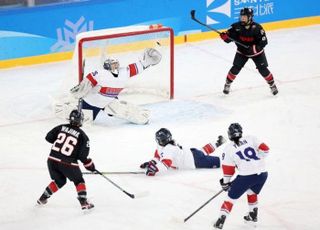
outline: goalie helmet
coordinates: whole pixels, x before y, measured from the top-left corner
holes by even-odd
[[[234,141],[240,139],[242,136],[242,128],[240,124],[238,123],[234,123],[230,124],[230,125],[228,129],[228,136],[231,141]]]
[[[78,110],[74,110],[70,113],[69,118],[70,125],[74,126],[81,127],[84,119],[84,115],[82,111],[79,112]]]
[[[165,146],[169,143],[172,142],[172,136],[171,132],[167,129],[166,128],[162,128],[156,132],[155,137],[157,143],[161,146]]]
[[[113,58],[109,58],[105,60],[103,65],[104,69],[105,69],[116,75],[120,74],[119,73],[119,69],[120,65],[118,60]]]
[[[242,25],[248,25],[252,23],[254,14],[253,11],[253,10],[254,9],[250,8],[244,7],[246,8],[241,9],[240,14],[240,21]],[[243,21],[241,18],[241,16],[247,16],[247,22]]]

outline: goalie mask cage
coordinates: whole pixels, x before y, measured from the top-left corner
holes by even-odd
[[[136,94],[155,95],[163,98],[173,99],[174,95],[174,34],[173,29],[159,25],[152,25],[150,26],[133,26],[91,31],[80,33],[76,36],[76,44],[73,59],[73,68],[76,72],[79,82],[90,72],[103,68],[103,62],[108,58],[114,58],[119,61],[121,67],[125,67],[130,64],[138,61],[142,59],[145,48],[155,48],[161,53],[162,57],[160,63],[154,66],[148,68],[138,75],[129,79],[123,91],[119,96],[123,95]]]

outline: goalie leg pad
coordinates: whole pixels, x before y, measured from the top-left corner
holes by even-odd
[[[133,104],[123,101],[116,99],[115,99],[105,107],[104,111],[108,114],[112,115],[118,118],[127,120],[132,123],[137,124],[143,125],[148,123],[149,122],[150,112],[149,110],[141,108]]]

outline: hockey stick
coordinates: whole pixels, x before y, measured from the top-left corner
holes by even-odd
[[[187,217],[184,219],[184,222],[188,221],[189,219],[204,207],[210,202],[224,191],[222,188],[221,190],[212,197],[202,205],[196,210]]]
[[[219,31],[200,21],[196,18],[195,17],[195,12],[196,12],[195,10],[191,10],[190,15],[191,13],[191,19],[204,26],[208,28],[208,29],[213,31],[219,34],[219,36],[222,32]],[[230,40],[241,46],[245,48],[249,48],[250,47],[240,42],[235,40],[230,37],[229,38]]]
[[[145,174],[145,172],[141,171],[108,171],[110,172],[105,171],[101,171],[102,174],[107,175],[116,175],[131,174]],[[94,172],[83,172],[84,175],[95,175],[100,173]]]
[[[99,174],[107,180],[116,187],[131,198],[133,199],[137,197],[135,195],[128,192],[123,189],[118,185],[107,177],[101,172],[97,170],[94,171]]]

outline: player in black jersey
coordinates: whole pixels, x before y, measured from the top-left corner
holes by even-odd
[[[264,30],[261,25],[253,21],[253,10],[250,8],[243,8],[240,12],[240,21],[231,25],[231,28],[224,32],[220,34],[221,39],[228,43],[229,43],[233,40],[237,41],[249,47],[247,48],[237,44],[237,50],[236,54],[234,58],[233,65],[229,72],[227,76],[226,81],[224,88],[223,93],[228,94],[230,90],[231,83],[233,82],[240,71],[248,60],[250,58],[253,60],[259,72],[264,78],[269,85],[272,93],[274,95],[278,94],[278,90],[275,84],[274,79],[272,74],[267,67],[268,67],[268,63],[264,52],[264,48],[268,43],[266,35]]]
[[[85,168],[90,171],[95,171],[95,166],[92,160],[88,156],[90,147],[89,143],[89,139],[83,130],[80,129],[83,121],[83,115],[82,111],[74,110],[69,115],[70,123],[61,125],[54,128],[46,134],[46,139],[48,142],[53,144],[47,162],[49,172],[52,182],[47,187],[37,202],[40,206],[46,204],[49,197],[56,192],[66,184],[67,178],[74,183],[77,191],[79,201],[82,209],[90,209],[94,207],[94,205],[88,202],[85,182],[81,171],[78,164],[78,159],[82,162]]]

